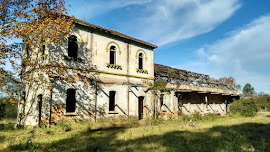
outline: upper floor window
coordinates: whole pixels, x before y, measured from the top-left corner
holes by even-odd
[[[42,55],[45,55],[45,45],[42,45],[41,47],[41,51]]]
[[[110,64],[116,64],[116,47],[115,46],[111,46],[110,49]]]
[[[25,50],[25,54],[27,58],[29,55],[29,45],[26,45]]]
[[[143,69],[143,54],[141,53],[139,53],[139,54],[138,58],[139,56],[138,61],[139,65],[138,69]]]
[[[78,54],[78,48],[77,37],[73,35],[71,35],[68,39],[68,56],[70,57],[77,58]]]

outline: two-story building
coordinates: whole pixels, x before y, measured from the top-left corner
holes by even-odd
[[[75,27],[73,32],[65,41],[60,44],[41,45],[40,48],[32,48],[32,52],[36,52],[35,56],[38,60],[34,68],[24,63],[28,59],[30,64],[34,55],[29,54],[28,48],[24,49],[23,53],[23,73],[28,75],[28,79],[22,80],[24,84],[21,101],[19,105],[18,124],[25,125],[31,125],[55,123],[60,120],[78,119],[82,120],[97,119],[101,117],[130,116],[135,116],[141,119],[151,113],[152,113],[155,105],[154,95],[148,89],[148,84],[154,81],[156,75],[154,75],[154,62],[153,51],[157,46],[141,40],[125,35],[121,33],[91,24],[81,20],[75,19]],[[220,109],[225,108],[224,100],[231,100],[233,96],[238,96],[238,92],[219,90],[208,87],[200,86],[191,86],[188,84],[183,84],[179,87],[172,87],[172,83],[166,87],[174,88],[171,94],[166,94],[160,98],[160,111],[162,112],[175,114],[180,111],[185,113],[194,107],[192,112],[196,111],[197,103],[203,109],[209,105],[205,96],[213,96],[218,95],[217,99],[218,103],[215,108]],[[178,107],[182,100],[187,102],[185,106]],[[195,105],[190,106],[190,102],[196,100]],[[216,110],[216,112],[225,113],[225,111]],[[205,113],[204,110],[199,112]],[[188,98],[193,100],[187,100]],[[155,65],[157,67],[161,66]]]

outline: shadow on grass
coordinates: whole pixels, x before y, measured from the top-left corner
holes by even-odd
[[[0,131],[7,130],[14,130],[16,127],[15,128],[16,124],[17,123],[9,123],[1,124],[0,122]]]
[[[205,151],[209,152],[214,151],[270,151],[270,124],[265,124],[247,123],[245,124],[230,126],[219,126],[211,128],[207,130],[201,130],[201,132],[177,131],[168,132],[162,135],[157,135],[143,136],[143,128],[140,137],[136,138],[130,138],[134,135],[130,129],[124,128],[118,128],[101,130],[87,131],[76,134],[69,138],[64,139],[50,144],[46,143],[33,143],[33,150],[50,151]],[[25,145],[20,144],[11,146],[4,150],[5,151],[25,150]],[[126,134],[120,134],[124,132]]]

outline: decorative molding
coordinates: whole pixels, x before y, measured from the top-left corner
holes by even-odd
[[[122,76],[129,77],[138,78],[150,80],[156,80],[152,77],[145,77],[132,75],[117,73],[104,71],[98,70],[83,69],[80,67],[76,67],[61,65],[49,64],[45,64],[47,65],[41,65],[43,66],[34,69],[30,71],[25,72],[27,73],[31,73],[36,71],[40,69],[46,69],[52,67],[62,68],[63,70],[63,68],[68,69],[70,69],[82,71],[93,72],[112,75]]]
[[[116,69],[122,70],[122,66],[120,65],[118,65],[106,63],[106,67]]]
[[[120,55],[121,55],[121,51],[119,46],[116,42],[112,41],[111,41],[107,44],[106,48],[106,52],[110,51],[109,50],[110,43],[111,44],[115,44],[118,48],[119,52],[118,50],[119,54]]]
[[[148,59],[146,53],[143,49],[138,49],[136,53],[135,57],[138,58],[138,54],[141,50],[145,55],[145,59],[147,62]]]
[[[64,60],[71,61],[75,61],[82,62],[84,60],[82,58],[78,57],[76,58],[67,56],[63,56],[62,59]]]
[[[148,71],[143,69],[138,69],[137,67],[136,72],[139,73],[148,74]]]
[[[84,46],[84,43],[82,35],[77,31],[73,30],[72,32],[74,32],[74,34],[70,34],[70,35],[74,35],[75,34],[76,35],[77,34],[80,38],[80,42],[77,44]],[[67,36],[66,41],[68,38]],[[77,39],[77,41],[78,41],[78,40]]]

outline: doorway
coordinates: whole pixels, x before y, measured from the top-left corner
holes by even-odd
[[[41,125],[41,121],[42,111],[42,95],[38,95],[38,125]]]
[[[144,98],[145,97],[142,96],[138,97],[138,116],[139,120],[143,119],[143,102]]]

